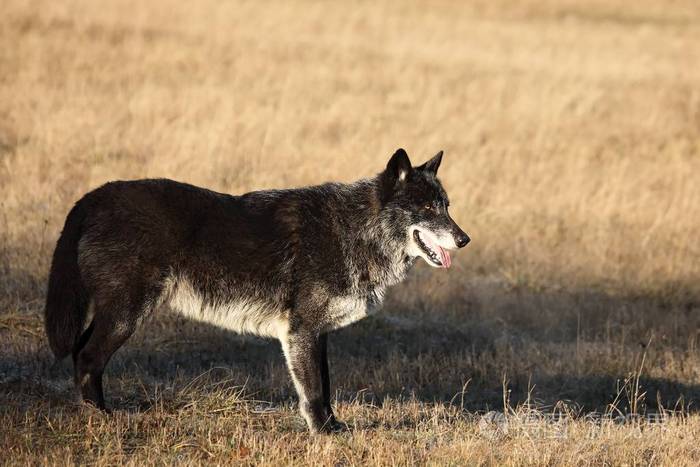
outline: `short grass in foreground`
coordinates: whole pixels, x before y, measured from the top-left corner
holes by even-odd
[[[416,464],[580,464],[622,463],[692,465],[700,461],[696,440],[700,433],[700,416],[668,413],[654,417],[620,417],[614,413],[582,416],[563,410],[532,410],[523,405],[492,417],[466,412],[456,405],[408,399],[387,398],[377,403],[362,402],[362,395],[338,404],[337,411],[352,426],[351,431],[333,436],[320,436],[310,439],[296,411],[286,403],[270,407],[257,401],[226,377],[227,370],[209,372],[189,383],[179,377],[157,390],[140,387],[139,381],[124,379],[119,380],[120,389],[137,391],[138,397],[118,401],[129,406],[108,415],[86,406],[73,406],[33,400],[30,409],[14,404],[3,410],[0,421],[6,428],[1,445],[4,460],[13,463],[90,463],[96,465],[198,463],[290,464],[305,463],[325,465]]]
[[[434,310],[406,309],[400,300],[391,299],[386,314],[333,334],[330,352],[337,411],[350,428],[345,434],[310,438],[295,408],[296,399],[277,343],[241,336],[177,318],[163,310],[115,355],[106,375],[107,401],[115,410],[109,415],[76,403],[68,363],[55,367],[43,339],[38,303],[28,312],[4,315],[0,323],[0,337],[10,345],[0,358],[0,458],[9,463],[44,463],[87,462],[99,465],[113,464],[234,462],[276,465],[302,462],[343,465],[440,463],[539,464],[656,463],[696,464],[700,459],[695,440],[700,433],[700,417],[694,410],[700,391],[693,381],[700,365],[694,348],[669,347],[655,337],[639,345],[616,336],[607,342],[572,338],[562,342],[545,334],[485,336],[478,326],[479,312],[475,309],[466,323]],[[524,304],[532,298],[499,285],[505,296],[516,294]]]

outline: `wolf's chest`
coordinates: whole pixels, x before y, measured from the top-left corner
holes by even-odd
[[[344,327],[370,315],[375,314],[381,307],[383,301],[384,291],[382,287],[363,294],[338,296],[333,298],[329,301],[327,312],[327,326],[331,329],[336,329]]]

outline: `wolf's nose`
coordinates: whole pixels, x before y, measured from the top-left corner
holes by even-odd
[[[469,243],[471,239],[470,238],[467,234],[461,234],[456,237],[456,244],[458,248],[461,248],[465,246]]]

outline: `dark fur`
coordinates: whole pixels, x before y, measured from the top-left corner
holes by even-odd
[[[51,347],[59,359],[71,353],[75,364],[75,379],[83,398],[104,409],[101,376],[112,354],[129,338],[140,322],[161,304],[175,297],[199,298],[200,311],[224,309],[243,331],[266,334],[277,325],[293,379],[300,394],[301,409],[312,431],[332,428],[337,424],[332,413],[326,351],[326,333],[378,308],[385,288],[402,280],[415,258],[405,253],[407,227],[416,221],[452,231],[459,247],[468,243],[468,238],[447,215],[447,196],[435,176],[442,154],[420,167],[412,168],[405,152],[400,149],[391,159],[386,170],[374,178],[351,184],[332,183],[299,189],[258,191],[236,197],[165,179],[111,182],[85,195],[70,211],[53,257],[45,313],[46,330]],[[356,310],[346,316],[341,308],[347,302]]]

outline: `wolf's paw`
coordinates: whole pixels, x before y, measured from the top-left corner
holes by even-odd
[[[339,433],[343,432],[350,431],[351,427],[347,424],[345,422],[339,421],[334,417],[331,417],[323,426],[320,431],[326,433]]]
[[[114,412],[109,408],[104,405],[105,404],[100,404],[90,399],[80,398],[76,403],[76,405],[85,409],[93,411],[97,413],[101,413],[106,415],[110,415]]]

